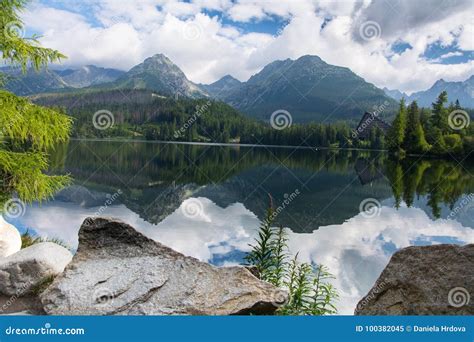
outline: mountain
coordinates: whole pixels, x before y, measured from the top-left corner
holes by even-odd
[[[0,72],[7,74],[10,78],[5,87],[9,91],[22,96],[48,92],[53,92],[68,89],[81,88],[106,82],[112,82],[125,72],[119,70],[106,68],[97,67],[92,65],[88,65],[77,69],[67,69],[63,70],[55,69],[44,69],[40,71],[36,71],[30,67],[24,75],[19,68],[7,67],[1,68]]]
[[[391,116],[396,110],[396,101],[386,95],[382,90],[367,82],[347,68],[327,64],[320,57],[307,55],[294,60],[290,59],[275,61],[267,65],[261,71],[239,86],[234,87],[221,99],[245,113],[259,119],[268,120],[273,112],[282,109],[290,112],[293,122],[307,122],[311,121],[324,122],[332,122],[342,120],[358,121],[364,111],[372,111],[378,106],[383,106],[380,116]],[[219,92],[215,88],[214,93]]]
[[[411,102],[416,100],[419,106],[431,107],[431,105],[442,91],[447,91],[448,95],[448,101],[451,102],[459,101],[462,107],[470,108],[474,108],[474,75],[464,81],[458,82],[448,82],[441,79],[435,82],[432,87],[424,91],[415,92],[408,97],[407,102]]]
[[[10,91],[18,95],[24,96],[49,91],[57,91],[68,87],[66,83],[61,78],[54,70],[47,69],[37,72],[33,69],[28,69],[24,75],[19,68],[6,67],[1,69],[0,72],[6,74],[8,78],[5,88]]]
[[[124,74],[124,71],[114,69],[97,67],[93,65],[88,65],[78,69],[59,70],[55,72],[65,81],[68,86],[75,88],[81,88],[99,84],[113,81],[115,80]]]
[[[134,89],[147,89],[165,96],[199,98],[213,97],[225,102],[249,116],[262,120],[268,121],[272,113],[278,110],[290,111],[294,123],[347,121],[358,122],[365,111],[378,111],[381,117],[391,117],[396,111],[397,103],[382,90],[367,82],[347,68],[328,64],[318,57],[306,55],[295,60],[287,59],[272,62],[244,83],[228,75],[209,85],[195,84],[188,79],[182,70],[163,54],[156,54],[126,72],[122,72],[88,66],[76,70],[44,71],[38,74],[30,72],[18,83],[11,83],[9,89],[20,95],[43,93],[83,87],[87,90]]]
[[[157,54],[148,58],[142,63],[135,66],[115,81],[109,84],[102,84],[101,87],[124,89],[147,89],[170,95],[190,97],[193,98],[206,97],[209,95],[197,85],[190,81],[179,67],[174,64],[169,58],[162,54]]]
[[[385,87],[384,86],[383,90],[386,95],[398,101],[402,99],[403,98],[407,99],[408,97],[408,95],[407,94],[396,89],[392,90],[389,89]]]
[[[218,99],[222,99],[229,95],[231,92],[236,91],[236,89],[242,85],[242,82],[241,82],[230,75],[226,75],[217,81],[208,85],[202,84],[198,85],[213,97]]]

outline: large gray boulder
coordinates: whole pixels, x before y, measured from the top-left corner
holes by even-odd
[[[355,311],[355,315],[474,315],[474,244],[462,246],[448,244],[431,246],[407,247],[395,253],[369,293],[359,302]]]
[[[22,296],[28,294],[38,285],[47,278],[61,273],[72,258],[72,254],[67,249],[52,242],[42,242],[23,249],[18,252],[0,260],[0,293],[6,295]]]
[[[277,301],[284,299],[280,291],[270,284],[258,279],[243,267],[218,268],[191,257],[185,256],[144,236],[127,224],[118,221],[99,218],[93,219],[87,218],[79,230],[79,245],[78,250],[72,261],[61,275],[42,293],[41,298],[46,313],[54,315],[217,315],[240,314],[272,314],[278,306]]]

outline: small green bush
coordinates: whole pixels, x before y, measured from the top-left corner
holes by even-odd
[[[289,298],[275,313],[282,315],[321,315],[338,313],[334,303],[338,296],[337,291],[328,281],[334,277],[330,274],[325,266],[298,262],[298,253],[294,258],[290,257],[287,244],[288,239],[282,225],[278,228],[272,228],[273,217],[273,209],[269,207],[266,218],[262,223],[259,230],[255,245],[250,245],[252,249],[245,258],[248,264],[255,267],[259,278],[287,291]]]

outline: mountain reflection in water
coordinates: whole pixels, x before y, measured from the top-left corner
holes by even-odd
[[[474,243],[474,207],[471,195],[474,191],[473,164],[466,161],[462,163],[436,160],[406,160],[402,162],[389,161],[385,153],[299,149],[254,148],[165,144],[72,141],[52,156],[54,166],[51,172],[70,172],[76,184],[60,192],[53,201],[29,206],[24,215],[12,222],[22,229],[30,229],[42,236],[57,237],[77,247],[77,231],[84,218],[98,214],[120,218],[148,236],[181,252],[218,265],[239,264],[248,249],[268,206],[268,194],[272,195],[274,206],[281,205],[286,199],[292,198],[277,217],[277,223],[288,228],[291,252],[299,251],[301,260],[325,264],[336,277],[335,284],[341,295],[338,307],[341,314],[352,314],[357,301],[366,294],[395,251],[406,246],[440,243]],[[360,213],[359,205],[369,197],[381,202],[381,208],[372,218]],[[185,207],[191,201],[198,201],[201,208],[197,215],[185,215]]]

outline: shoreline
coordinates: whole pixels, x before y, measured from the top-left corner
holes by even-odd
[[[78,138],[74,137],[69,140],[80,141],[89,141],[118,142],[139,142],[143,143],[164,144],[177,144],[186,145],[209,146],[245,147],[272,148],[297,149],[317,150],[347,150],[375,152],[389,152],[385,149],[374,149],[352,148],[327,147],[311,146],[283,145],[252,144],[230,143],[199,142],[174,141],[156,140],[134,139],[121,139],[99,138]]]
[[[292,149],[311,150],[315,151],[326,150],[333,150],[377,152],[386,153],[391,156],[396,156],[387,149],[380,149],[352,148],[330,147],[286,145],[251,144],[233,143],[198,142],[176,141],[156,140],[136,139],[116,138],[118,139],[106,138],[82,138],[72,137],[69,139],[75,141],[108,142],[120,142],[124,143],[128,142],[130,143],[135,142],[157,144],[176,144],[185,145],[208,146],[242,147],[257,148],[269,148]],[[408,153],[404,156],[413,158],[440,159],[444,160],[447,159],[452,159],[456,160],[451,154],[448,156],[444,156],[428,154],[418,154]],[[472,152],[471,153],[460,155],[454,155],[466,159],[467,159]]]

